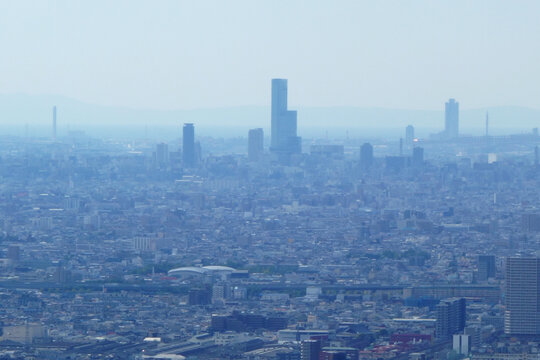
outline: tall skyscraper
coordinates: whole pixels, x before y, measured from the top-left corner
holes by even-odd
[[[479,255],[478,258],[478,281],[486,281],[490,278],[494,278],[496,274],[495,256],[491,255]]]
[[[436,337],[440,339],[451,339],[453,335],[460,332],[465,328],[466,322],[466,302],[464,298],[449,298],[441,301],[436,307],[437,316],[436,323]]]
[[[160,143],[156,145],[156,163],[159,167],[163,167],[168,165],[169,161],[169,154],[168,145],[165,143]]]
[[[194,167],[196,162],[195,146],[194,125],[191,123],[185,123],[183,127],[183,145],[182,150],[183,154],[183,165],[186,167]]]
[[[408,147],[410,147],[413,145],[414,139],[414,128],[412,125],[408,125],[406,128],[405,133],[405,142]]]
[[[56,140],[57,136],[57,118],[56,120],[57,114],[57,110],[56,106],[53,106],[53,140]]]
[[[264,133],[262,128],[253,129],[249,130],[248,137],[248,159],[251,161],[258,161],[262,157],[264,150]]]
[[[301,138],[297,136],[297,111],[288,110],[287,101],[287,79],[272,79],[272,93],[271,116],[271,145],[270,149],[272,152],[286,154],[301,153]]]
[[[452,97],[448,102],[445,103],[445,139],[456,139],[459,135],[459,103],[455,101]]]
[[[373,147],[372,145],[368,143],[364,143],[361,147],[360,152],[360,164],[362,169],[369,169],[371,166],[373,162]]]
[[[540,258],[507,258],[506,267],[506,301],[505,324],[505,333],[509,335],[540,335]]]

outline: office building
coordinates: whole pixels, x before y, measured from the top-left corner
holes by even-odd
[[[522,230],[525,232],[539,232],[540,230],[540,214],[536,213],[525,213],[527,214],[522,214]]]
[[[536,336],[540,335],[540,258],[508,258],[506,264],[506,301],[505,324],[505,333],[509,335],[521,335]]]
[[[211,292],[206,289],[190,289],[188,295],[188,305],[207,305],[211,303]]]
[[[275,153],[282,154],[290,154],[301,153],[301,138],[297,136],[297,111],[288,110],[287,101],[287,79],[272,79],[272,92],[271,115],[271,145],[270,150]]]
[[[183,154],[183,165],[186,167],[194,167],[196,163],[196,151],[195,146],[194,125],[191,123],[186,123],[183,127],[183,146],[182,150]]]
[[[230,290],[228,284],[215,284],[212,288],[212,303],[223,301],[229,297],[229,294]]]
[[[324,330],[310,329],[306,330],[292,329],[286,329],[278,331],[278,342],[299,342],[316,339],[321,341],[326,342],[333,332],[328,330]]]
[[[361,147],[360,152],[360,164],[362,169],[368,169],[372,166],[373,162],[373,147],[372,145],[368,143],[364,143]]]
[[[491,255],[480,255],[478,258],[478,281],[486,281],[490,278],[494,278],[496,274],[495,256]]]
[[[341,360],[339,359],[348,360],[358,360],[359,358],[358,350],[356,348],[342,347],[323,347],[321,351],[319,356],[319,360]]]
[[[463,333],[465,335],[469,335],[470,337],[469,341],[471,349],[472,348],[476,348],[480,346],[482,341],[482,328],[478,324],[476,325],[467,326],[464,330]]]
[[[438,339],[445,340],[451,339],[454,334],[462,332],[466,324],[466,302],[464,298],[449,298],[441,301],[436,307],[437,318],[436,321],[436,336]]]
[[[160,143],[156,145],[156,164],[160,167],[166,167],[169,163],[169,154],[168,145],[164,143]]]
[[[271,316],[267,317],[259,314],[251,314],[235,311],[229,315],[219,315],[213,314],[211,320],[211,328],[215,331],[241,331],[261,329],[266,329],[276,331],[287,328],[288,322],[287,318],[279,316]]]
[[[455,101],[452,97],[445,105],[445,133],[444,131],[445,138],[450,140],[455,139],[459,136],[459,103]]]
[[[305,340],[301,342],[300,350],[301,356],[301,360],[318,360],[321,349],[322,348],[320,340],[315,340],[309,339],[311,340]]]
[[[249,130],[248,137],[248,159],[251,161],[257,161],[261,159],[264,152],[264,133],[262,128],[253,129]]]
[[[72,280],[72,272],[69,270],[65,269],[65,267],[61,265],[58,265],[55,270],[53,277],[55,282],[62,284],[70,283]]]
[[[414,128],[412,125],[408,125],[406,128],[405,135],[405,141],[407,146],[410,147],[413,145],[414,139]]]

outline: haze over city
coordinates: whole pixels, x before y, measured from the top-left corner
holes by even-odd
[[[540,360],[540,41],[539,2],[411,0],[346,1],[254,0],[0,1],[0,360],[505,360]]]
[[[124,111],[115,112],[110,107],[153,110],[227,109],[221,111],[200,111],[200,121],[217,122],[226,126],[243,125],[250,116],[259,126],[268,120],[256,112],[234,111],[238,107],[267,107],[270,90],[267,79],[279,77],[287,78],[296,85],[290,95],[290,104],[296,108],[345,107],[339,127],[363,128],[372,116],[382,125],[391,125],[404,118],[401,125],[408,123],[416,116],[420,125],[436,129],[425,116],[395,110],[435,111],[432,122],[442,121],[442,104],[450,97],[460,98],[463,110],[506,107],[499,116],[493,115],[503,134],[512,122],[516,131],[532,128],[530,112],[536,116],[540,98],[539,41],[540,26],[536,18],[540,5],[535,1],[392,1],[340,1],[338,5],[325,1],[137,1],[3,1],[0,16],[0,37],[2,45],[0,103],[11,102],[14,94],[30,94],[26,108],[1,107],[0,114],[6,122],[43,124],[45,101],[68,102],[63,123],[83,127],[90,123],[110,122],[129,123],[131,114],[122,118]],[[170,116],[149,111],[146,118],[139,114],[131,125],[170,124]],[[305,129],[324,121],[313,111],[300,117]],[[482,127],[482,116],[472,116],[462,125],[473,133]],[[97,111],[94,119],[85,112],[88,107],[68,106],[72,102],[108,107]],[[377,109],[394,110],[393,122]],[[370,110],[367,115],[351,107]]]

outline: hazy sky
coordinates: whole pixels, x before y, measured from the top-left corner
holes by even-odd
[[[269,104],[271,77],[289,78],[289,97],[291,106],[325,106],[342,105],[415,109],[441,109],[446,98],[456,97],[464,108],[503,105],[520,105],[540,109],[540,1],[454,0],[297,1],[293,0],[245,1],[225,0],[161,1],[157,0],[53,1],[0,0],[0,93],[57,94],[99,104],[147,108],[172,109]]]

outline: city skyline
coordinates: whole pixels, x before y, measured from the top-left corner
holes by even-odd
[[[24,135],[27,128],[31,128],[34,137],[37,130],[43,137],[44,131],[39,129],[50,124],[50,109],[54,105],[62,110],[58,125],[59,136],[65,135],[69,129],[87,131],[98,136],[105,134],[148,134],[154,131],[170,134],[166,127],[177,127],[179,122],[188,121],[196,124],[205,136],[218,135],[237,136],[252,127],[262,127],[270,134],[269,118],[271,106],[249,107],[229,107],[225,108],[166,111],[105,107],[83,103],[60,97],[10,96],[0,96],[0,131],[7,135]],[[441,101],[438,111],[393,109],[341,107],[299,107],[300,114],[298,122],[301,129],[300,134],[308,137],[323,136],[325,131],[336,136],[336,131],[344,136],[346,131],[352,136],[363,134],[368,137],[379,136],[399,137],[397,129],[409,125],[413,125],[419,137],[425,137],[444,130],[445,112]],[[496,136],[528,132],[539,125],[540,111],[525,108],[509,107],[469,109],[465,108],[459,111],[459,126],[461,135],[485,135],[486,111],[490,114],[489,135]],[[128,132],[120,128],[127,125],[131,128]],[[330,118],[333,126],[328,126]],[[220,129],[212,134],[212,129]]]
[[[156,0],[0,0],[0,72],[0,320],[0,359],[87,360],[101,359],[256,360],[540,360],[540,45],[540,1],[456,0],[451,2],[427,0],[273,0]]]

